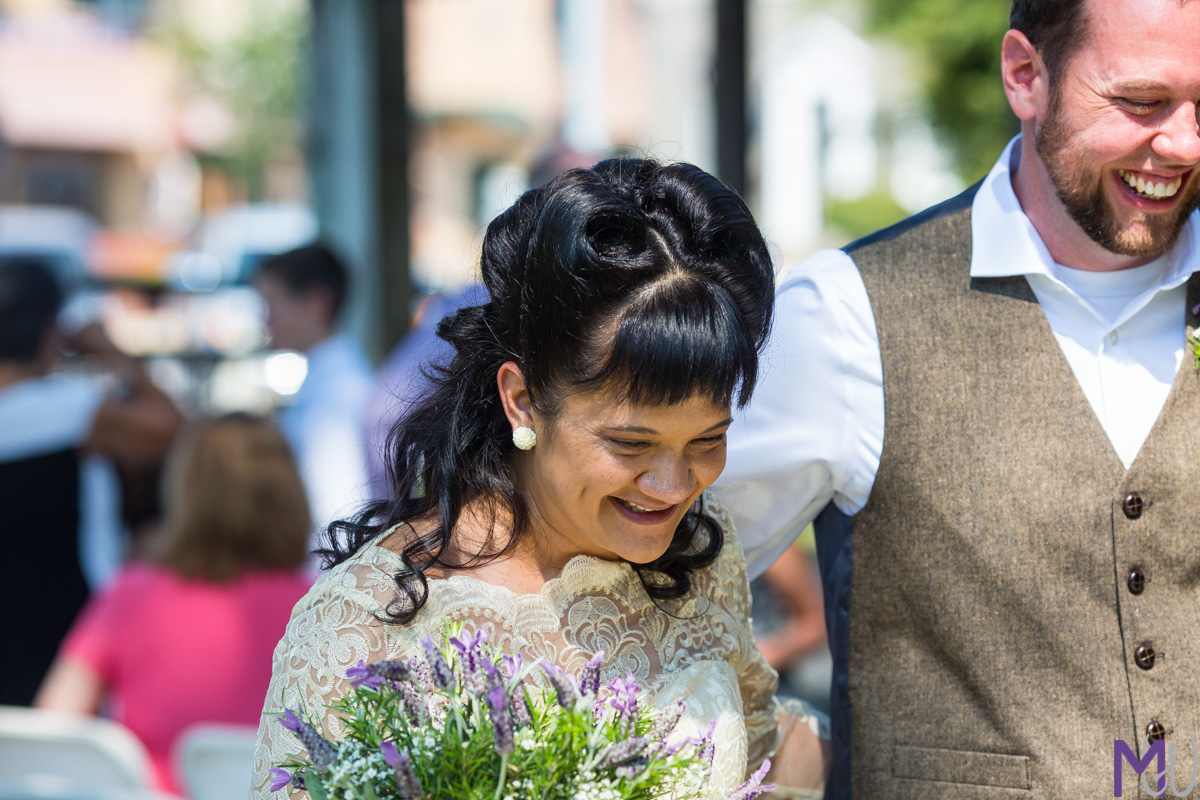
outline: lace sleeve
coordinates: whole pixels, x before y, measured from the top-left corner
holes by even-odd
[[[778,683],[778,675],[769,665],[756,646],[751,619],[751,597],[745,559],[731,516],[717,498],[710,492],[705,494],[705,509],[721,526],[724,537],[722,552],[714,566],[717,578],[723,586],[722,599],[737,625],[736,648],[729,659],[738,676],[747,736],[748,772],[755,770],[772,749],[776,732],[776,705],[774,696]]]
[[[406,646],[413,633],[403,626],[382,623],[376,616],[397,594],[388,565],[347,561],[323,575],[296,607],[282,639],[273,653],[272,675],[258,734],[251,793],[252,800],[283,800],[283,795],[271,792],[269,769],[289,756],[303,751],[296,739],[282,727],[277,717],[285,708],[306,710],[324,719],[327,735],[335,739],[343,733],[337,718],[320,712],[325,706],[344,695],[350,686],[345,672],[360,660],[368,663],[390,657]],[[290,796],[295,800],[308,797],[306,792],[295,792]]]
[[[724,587],[723,598],[734,618],[740,622],[737,649],[730,661],[738,675],[747,735],[747,773],[757,770],[764,758],[794,762],[798,768],[780,770],[777,762],[767,780],[778,785],[771,798],[818,798],[823,787],[824,741],[829,742],[828,723],[824,716],[799,700],[790,699],[780,702],[775,696],[779,677],[756,646],[751,619],[751,597],[745,560],[732,518],[712,494],[706,496],[706,509],[721,525],[725,538],[724,547],[715,568]]]

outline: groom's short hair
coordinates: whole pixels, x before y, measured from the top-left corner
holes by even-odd
[[[1088,34],[1085,15],[1086,0],[1013,0],[1010,9],[1009,28],[1022,32],[1037,49],[1047,67],[1052,82],[1058,79],[1070,58],[1084,42]]]

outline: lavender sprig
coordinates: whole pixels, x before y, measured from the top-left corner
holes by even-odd
[[[637,719],[638,713],[638,703],[637,696],[640,688],[631,670],[627,669],[625,677],[615,679],[608,685],[612,693],[608,701],[609,705],[618,711],[617,721],[627,730],[631,730]]]
[[[579,680],[579,685],[581,693],[586,696],[590,695],[594,696],[598,694],[600,683],[600,665],[605,651],[601,650],[594,654],[594,655],[584,667]]]
[[[380,746],[384,759],[394,770],[397,787],[401,800],[420,800],[425,796],[413,769],[410,756],[407,750],[399,750],[394,742],[384,741]]]
[[[386,681],[397,682],[407,680],[410,676],[410,670],[408,662],[404,660],[388,660],[380,661],[367,665],[360,659],[356,666],[347,670],[347,677],[351,678],[351,685],[355,687],[366,686],[371,689],[379,689]]]
[[[412,683],[406,681],[399,684],[399,689],[403,706],[411,724],[415,726],[421,726],[425,724],[429,716],[425,700]]]
[[[556,694],[557,703],[564,708],[573,708],[578,697],[578,693],[571,677],[564,672],[560,667],[547,660],[542,660],[541,666]]]
[[[677,699],[674,703],[662,709],[656,718],[653,726],[647,735],[651,740],[662,742],[670,735],[686,710],[687,704],[683,699]]]
[[[310,761],[317,770],[324,769],[336,761],[337,751],[314,727],[298,718],[290,709],[285,711],[281,724],[295,735],[308,752]]]
[[[770,760],[764,760],[758,769],[752,774],[748,780],[737,789],[723,797],[722,800],[753,800],[761,795],[771,791],[775,788],[775,784],[761,784],[762,780],[770,770],[771,764]]]
[[[496,752],[502,756],[511,755],[515,749],[514,727],[512,716],[509,709],[509,699],[506,694],[503,686],[495,686],[486,694],[486,701],[488,712],[493,728],[494,745]]]
[[[645,737],[634,736],[621,741],[615,742],[608,746],[603,755],[603,760],[606,765],[613,766],[624,764],[640,756],[647,747],[649,740]]]
[[[468,635],[461,639],[457,637],[451,637],[450,642],[458,651],[460,655],[460,661],[464,683],[473,694],[482,694],[485,690],[485,676],[483,668],[484,657],[481,650],[488,640],[487,628],[483,628],[472,635]],[[487,660],[489,666],[494,669],[494,664]]]
[[[512,715],[515,723],[519,726],[524,726],[532,723],[532,710],[523,684],[519,684],[515,689],[512,695],[510,703]]]
[[[456,684],[455,676],[444,656],[433,642],[430,636],[426,635],[421,641],[425,653],[433,683],[436,688],[449,692],[453,690]]]

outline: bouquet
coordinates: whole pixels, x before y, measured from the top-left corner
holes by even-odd
[[[709,798],[707,787],[714,750],[712,723],[700,737],[679,736],[674,730],[687,705],[682,700],[658,711],[641,702],[640,689],[631,672],[602,686],[599,675],[601,651],[588,663],[580,676],[570,676],[553,664],[525,665],[520,655],[501,655],[488,645],[486,628],[471,635],[450,627],[436,644],[428,635],[423,641],[424,657],[360,664],[348,671],[352,689],[328,708],[342,723],[345,735],[335,742],[325,738],[318,720],[288,709],[281,716],[282,724],[296,736],[308,754],[289,758],[272,769],[271,790],[305,789],[313,800],[637,800]],[[774,787],[760,783],[771,765],[767,762],[725,800],[751,800]],[[543,670],[548,686],[540,689],[527,681],[534,668]]]

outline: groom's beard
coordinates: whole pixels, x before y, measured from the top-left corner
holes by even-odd
[[[1035,133],[1035,149],[1045,166],[1058,198],[1074,222],[1095,242],[1112,253],[1129,256],[1155,258],[1171,249],[1192,212],[1200,205],[1200,181],[1188,179],[1181,191],[1187,192],[1172,212],[1159,214],[1132,210],[1119,211],[1111,192],[1119,190],[1111,186],[1105,171],[1092,167],[1092,158],[1066,120],[1059,91],[1053,90],[1046,117]]]

